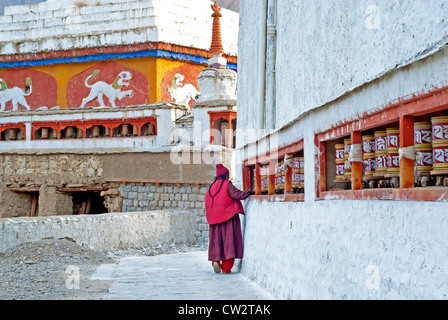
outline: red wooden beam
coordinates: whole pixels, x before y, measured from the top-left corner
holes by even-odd
[[[414,116],[402,116],[400,119],[400,144],[401,148],[409,147],[414,145]],[[414,166],[415,160],[403,157],[400,162],[400,188],[414,188],[415,184]]]
[[[352,175],[352,190],[361,190],[362,188],[362,179],[363,173],[362,162],[353,162],[351,163]],[[358,144],[362,144],[362,136],[360,131],[353,131],[351,134],[351,141],[352,145]]]

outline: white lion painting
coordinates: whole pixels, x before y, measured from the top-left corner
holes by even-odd
[[[194,85],[190,84],[183,84],[184,78],[182,74],[177,73],[172,81],[172,86],[167,88],[171,96],[171,97],[175,102],[177,104],[185,106],[191,112],[190,101],[192,100],[196,102],[196,98],[199,96],[200,92],[196,89]]]
[[[32,95],[32,87],[31,78],[26,78],[26,84],[29,89],[29,92],[25,92],[23,89],[16,87],[9,89],[6,83],[3,79],[0,79],[0,103],[1,107],[0,112],[5,112],[6,102],[12,101],[12,105],[13,107],[12,111],[18,111],[18,103],[24,107],[28,110],[32,110],[31,109],[26,100],[25,97]]]
[[[129,81],[132,79],[132,74],[126,71],[122,71],[116,78],[112,85],[102,81],[98,81],[92,85],[89,85],[88,82],[92,77],[96,77],[99,72],[98,70],[93,72],[90,76],[86,78],[85,83],[86,87],[91,89],[90,93],[88,97],[84,98],[80,107],[80,108],[84,108],[86,104],[96,99],[100,102],[100,107],[105,107],[103,97],[106,96],[109,100],[112,107],[116,107],[115,101],[123,99],[125,97],[132,97],[134,94],[133,90],[121,91],[121,87],[130,85]]]

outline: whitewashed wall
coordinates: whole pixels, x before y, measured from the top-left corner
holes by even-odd
[[[161,0],[89,0],[82,1],[67,0],[52,0],[38,4],[6,7],[4,15],[0,15],[0,55],[42,52],[104,46],[134,44],[150,42],[161,42],[207,50],[210,49],[212,32],[211,1],[207,0],[191,0],[187,1]],[[237,51],[238,25],[238,13],[226,9],[222,9],[223,16],[221,20],[222,27],[223,45],[226,54],[236,55]]]
[[[280,128],[296,117],[324,105],[393,69],[397,66],[416,60],[423,51],[433,49],[438,42],[447,43],[448,21],[445,14],[448,10],[448,2],[441,0],[418,0],[409,2],[380,0],[376,1],[344,1],[338,0],[324,1],[294,0],[296,1],[277,0],[277,13],[276,106],[276,128]],[[256,120],[258,107],[256,98],[259,91],[258,55],[262,0],[242,0],[240,6],[241,19],[238,56],[239,64],[238,92],[239,116],[245,123],[258,129]],[[378,13],[379,24],[377,29],[376,20],[370,20],[374,15],[374,7]],[[389,102],[385,98],[372,107]]]
[[[315,191],[315,156],[317,152],[314,142],[316,132],[328,129],[335,123],[348,119],[356,119],[360,113],[372,111],[392,101],[447,84],[448,49],[446,45],[447,21],[442,12],[446,5],[444,1],[428,1],[398,2],[376,1],[381,19],[380,29],[366,29],[366,9],[371,4],[365,1],[289,1],[278,0],[276,88],[276,132],[258,141],[261,145],[268,139],[277,146],[286,145],[304,138],[305,174],[305,203],[273,203],[253,201],[246,202],[245,236],[244,240],[245,250],[242,272],[281,299],[446,299],[448,292],[448,263],[442,257],[446,256],[447,203],[400,201],[317,201]],[[258,115],[259,106],[257,98],[260,88],[259,60],[253,49],[259,46],[259,23],[261,1],[243,0],[240,6],[239,70],[238,75],[238,129],[259,128]],[[238,146],[245,158],[261,153],[262,149],[239,139]],[[241,167],[237,166],[237,177],[241,177]],[[241,187],[241,178],[235,183]]]

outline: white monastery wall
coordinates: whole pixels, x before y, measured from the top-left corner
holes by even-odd
[[[212,18],[210,12],[211,0],[190,0],[184,3],[170,0],[130,0],[126,1],[110,0],[80,1],[68,0],[54,1],[50,0],[39,4],[6,7],[4,15],[0,15],[0,55],[19,54],[104,46],[135,44],[150,42],[163,42],[183,46],[209,50],[211,42]],[[223,18],[221,18],[224,52],[235,56],[237,52],[238,22],[238,13],[222,8]]]
[[[320,107],[396,68],[418,59],[447,41],[448,22],[446,16],[448,2],[440,0],[401,2],[382,0],[373,2],[365,1],[314,1],[298,0],[292,5],[290,1],[277,0],[277,32],[276,79],[276,128],[280,128],[292,120],[309,111]],[[258,70],[259,58],[261,8],[263,1],[247,0],[240,3],[241,21],[239,43],[239,70],[238,89],[239,119],[258,129],[254,116],[258,116],[257,96],[260,75]],[[375,107],[390,100],[381,100],[370,107]],[[409,81],[401,86],[406,89]],[[379,20],[371,20],[375,16]]]
[[[373,112],[388,103],[448,84],[447,73],[448,52],[446,46],[447,22],[442,13],[447,4],[442,1],[417,1],[394,6],[395,2],[377,1],[381,19],[381,29],[366,29],[366,9],[371,4],[366,1],[318,1],[296,1],[293,6],[285,1],[278,0],[276,87],[276,132],[258,139],[258,144],[279,139],[274,147],[287,145],[304,138],[305,176],[305,201],[284,203],[250,200],[245,202],[246,214],[244,226],[244,255],[242,273],[258,283],[280,299],[446,299],[448,292],[448,265],[445,260],[448,247],[445,240],[447,227],[447,204],[442,202],[347,200],[316,200],[315,134],[347,119],[357,119],[363,112]],[[259,47],[259,20],[262,1],[246,0],[240,6],[239,70],[238,75],[238,129],[258,128],[260,80],[258,55],[254,55],[254,49]],[[263,152],[240,138],[237,144],[245,159]],[[237,166],[236,185],[242,186],[241,166]]]

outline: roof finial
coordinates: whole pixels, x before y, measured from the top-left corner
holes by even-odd
[[[218,62],[222,65],[226,65],[228,63],[222,59],[217,60],[216,58],[221,58],[224,53],[222,42],[221,29],[220,18],[223,16],[220,12],[222,8],[218,6],[216,0],[211,7],[213,11],[212,18],[213,16],[213,22],[212,41],[210,51],[215,59],[211,58],[208,65],[212,65],[209,63],[213,60],[213,64]]]

